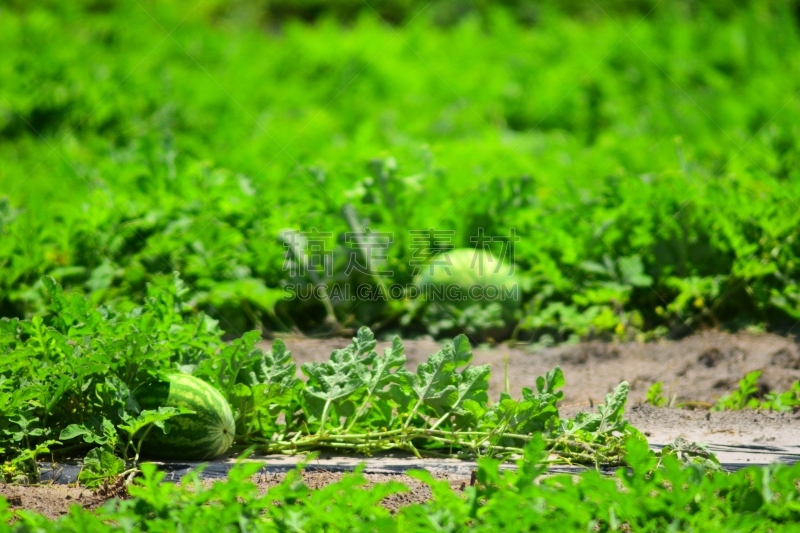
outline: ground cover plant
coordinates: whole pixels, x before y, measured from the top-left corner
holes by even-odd
[[[132,531],[180,531],[186,529],[201,531],[531,531],[573,532],[584,531],[634,531],[651,532],[674,531],[793,531],[800,518],[798,509],[800,466],[751,467],[732,474],[706,471],[699,465],[683,465],[675,454],[654,455],[643,442],[634,439],[627,445],[626,464],[609,477],[592,470],[575,475],[546,476],[547,444],[538,438],[528,444],[516,470],[498,470],[499,461],[481,458],[474,483],[459,492],[422,470],[409,474],[430,486],[432,498],[428,503],[408,505],[392,513],[380,504],[387,495],[408,490],[402,483],[393,482],[367,487],[359,470],[324,488],[311,491],[303,482],[299,470],[290,472],[284,481],[261,495],[250,477],[258,471],[259,464],[242,462],[231,470],[227,479],[205,486],[192,474],[180,485],[162,482],[164,475],[152,465],[143,465],[143,475],[129,487],[131,499],[109,501],[94,514],[75,505],[69,514],[52,521],[26,510],[9,511],[8,504],[0,496],[0,523],[12,531]]]
[[[442,25],[448,3],[403,3],[402,15],[392,16],[393,2],[367,5],[303,3],[297,12],[315,24],[285,18],[289,3],[272,3],[262,18],[238,2],[208,2],[192,8],[169,2],[3,2],[0,28],[0,158],[0,297],[0,315],[23,318],[44,310],[46,294],[39,280],[46,274],[88,295],[94,304],[111,303],[127,310],[143,303],[147,283],[165,284],[178,269],[197,303],[235,336],[255,327],[334,331],[337,325],[452,333],[402,298],[362,302],[284,300],[285,283],[408,284],[414,280],[410,230],[453,231],[452,245],[469,248],[482,227],[496,255],[517,234],[514,262],[526,281],[522,307],[505,320],[509,332],[547,342],[594,336],[627,339],[686,333],[705,326],[789,328],[798,319],[797,86],[790,75],[800,60],[796,19],[792,2],[683,2],[623,2],[608,8],[580,3],[539,4],[534,18],[524,16],[519,5],[455,8],[450,23]],[[318,279],[288,274],[282,230],[326,232],[325,246],[333,252],[333,272]],[[367,253],[345,234],[367,229],[393,235],[382,270],[394,273],[381,281],[371,271],[346,274],[350,255]],[[495,327],[499,315],[483,310],[454,321],[456,326]],[[422,255],[438,250],[433,238],[423,245]],[[261,23],[282,20],[268,32]]]
[[[0,456],[7,481],[37,479],[37,457],[86,458],[81,480],[91,485],[136,469],[143,451],[161,448],[165,457],[196,454],[195,444],[182,442],[175,428],[170,439],[170,426],[180,427],[181,417],[193,415],[181,406],[156,405],[151,398],[154,380],[169,380],[170,373],[192,374],[215,387],[234,410],[236,445],[270,453],[292,453],[329,448],[366,455],[385,450],[405,450],[420,455],[471,458],[488,456],[506,458],[521,454],[526,443],[537,435],[545,440],[552,464],[620,465],[626,437],[644,438],[624,420],[624,409],[629,385],[623,381],[594,414],[579,413],[574,419],[560,419],[557,405],[565,378],[558,367],[536,381],[536,389],[523,389],[521,399],[512,399],[508,392],[492,403],[487,396],[489,366],[469,366],[472,356],[468,339],[461,334],[412,372],[406,369],[402,343],[397,336],[384,354],[377,354],[373,332],[363,327],[348,348],[334,351],[328,362],[303,364],[304,381],[297,377],[296,366],[282,341],[276,339],[269,353],[253,346],[261,335],[254,331],[227,345],[216,323],[201,313],[193,315],[182,299],[185,287],[177,276],[170,290],[152,289],[144,306],[124,315],[106,308],[95,309],[80,294],[65,294],[52,278],[43,280],[51,292],[51,313],[26,321],[0,320],[0,347],[5,355],[0,374]],[[158,440],[148,445],[147,436]]]
[[[790,411],[800,409],[800,382],[795,382],[789,390],[781,392],[774,391],[763,393],[760,389],[758,383],[761,371],[754,371],[746,375],[739,383],[739,387],[733,391],[721,397],[714,406],[713,410],[741,409],[748,408],[781,411]]]
[[[718,398],[714,404],[693,401],[677,403],[675,396],[665,395],[662,381],[656,382],[649,388],[646,399],[647,403],[659,407],[671,406],[698,408],[709,408],[714,411],[753,409],[758,409],[782,412],[797,411],[800,407],[800,382],[795,382],[787,391],[765,391],[758,385],[762,371],[754,371],[748,373],[740,380],[736,389]]]

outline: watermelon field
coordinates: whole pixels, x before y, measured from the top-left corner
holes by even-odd
[[[666,531],[791,532],[800,524],[800,11],[798,0],[329,0],[0,0],[0,531]]]

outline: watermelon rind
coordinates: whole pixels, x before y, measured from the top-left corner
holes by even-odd
[[[496,258],[487,251],[465,248],[453,250],[442,254],[437,258],[437,262],[422,267],[420,272],[415,281],[416,285],[422,289],[436,287],[441,288],[456,287],[464,299],[451,302],[463,306],[471,305],[475,302],[466,298],[471,287],[486,287],[492,285],[496,288],[504,288],[509,291],[520,283],[520,279],[513,272],[512,265]],[[519,304],[519,292],[515,292],[516,298],[508,299],[501,302],[503,307],[515,309]],[[447,297],[448,293],[446,289],[443,293],[446,301],[450,301]]]
[[[204,381],[187,374],[170,374],[158,380],[144,384],[135,391],[135,397],[141,409],[154,410],[163,407],[185,408],[194,412],[172,417],[167,423],[169,427],[168,433],[164,433],[160,428],[154,427],[148,432],[142,446],[142,456],[153,459],[210,460],[223,454],[229,449],[235,439],[235,422],[229,404],[218,390]]]

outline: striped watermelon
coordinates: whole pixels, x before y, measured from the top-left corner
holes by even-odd
[[[168,422],[170,432],[166,434],[158,428],[151,428],[142,446],[142,455],[157,459],[206,460],[216,457],[227,451],[234,441],[235,433],[235,422],[229,405],[223,396],[209,384],[197,378],[184,374],[171,374],[162,381],[151,382],[138,388],[135,393],[136,399],[142,409],[154,410],[160,407],[182,407],[193,410],[194,414],[186,414],[171,418]]]
[[[520,282],[510,265],[504,261],[500,261],[487,251],[479,249],[461,248],[442,253],[435,258],[436,262],[423,267],[415,282],[420,287],[435,287],[444,288],[445,302],[448,296],[447,289],[451,286],[458,287],[461,296],[469,297],[469,288],[475,286],[485,287],[489,285],[511,289]],[[468,299],[454,301],[457,305],[469,305],[475,302]],[[507,304],[515,307],[520,303],[515,299],[506,300]]]

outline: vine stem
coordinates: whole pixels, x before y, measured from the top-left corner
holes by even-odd
[[[440,424],[450,416],[451,416],[453,412],[453,408],[437,420],[437,422],[429,429],[432,430],[436,430]]]
[[[403,426],[404,430],[408,428],[410,424],[411,421],[416,414],[419,407],[422,403],[422,398],[419,398],[414,407],[410,413]]]
[[[328,415],[331,404],[331,400],[326,400],[322,415],[320,419],[320,427],[317,433],[317,437],[321,437],[324,433],[324,427],[327,420]]]
[[[368,391],[368,393],[366,397],[359,407],[356,412],[353,416],[350,422],[345,429],[345,431],[350,431],[355,423],[356,423],[361,416],[365,410],[369,402],[372,398],[377,387],[378,380],[376,380],[374,387]]]
[[[409,451],[419,458],[424,456],[470,459],[486,456],[503,455],[507,461],[513,455],[519,456],[525,452],[523,447],[486,444],[485,440],[495,434],[494,432],[473,431],[453,432],[423,428],[414,428],[409,431],[400,429],[371,433],[328,435],[321,434],[308,435],[304,438],[299,433],[290,440],[274,440],[264,448],[265,452],[295,454],[322,448],[350,450],[367,455],[372,453],[394,449]],[[613,447],[613,443],[602,442],[590,443],[572,439],[567,436],[561,436],[557,438],[544,438],[551,459],[546,462],[553,464],[579,464],[597,466],[600,462],[619,465],[621,458],[619,450]],[[461,448],[462,452],[452,453],[441,453],[435,450],[419,450],[413,443],[414,439],[424,438],[428,440],[452,448]],[[533,435],[502,434],[503,436],[522,440],[526,443]]]

